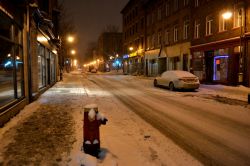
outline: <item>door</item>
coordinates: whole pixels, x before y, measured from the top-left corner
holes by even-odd
[[[206,74],[205,78],[206,82],[212,83],[213,81],[213,68],[214,62],[213,64],[214,58],[214,52],[212,51],[209,51],[205,52],[205,74]]]

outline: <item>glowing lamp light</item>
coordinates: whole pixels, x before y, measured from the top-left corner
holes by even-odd
[[[7,53],[7,57],[11,57],[11,56],[10,52],[8,55]]]
[[[71,50],[71,54],[73,55],[77,52],[75,50]]]
[[[74,41],[74,37],[70,36],[69,35],[67,39],[68,41],[68,42],[72,43]]]
[[[55,54],[57,54],[57,50],[56,51],[55,49],[51,51]]]
[[[232,16],[232,12],[228,11],[224,13],[223,12],[222,17],[225,19],[230,19]]]
[[[74,63],[74,66],[77,66],[77,60],[75,59],[73,63]]]
[[[37,41],[42,42],[47,42],[48,40],[46,37],[42,36],[37,36]]]
[[[133,47],[129,47],[129,50],[132,51],[133,49]]]

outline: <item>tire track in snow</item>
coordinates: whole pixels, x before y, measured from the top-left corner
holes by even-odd
[[[175,142],[197,158],[206,165],[232,165],[230,164],[239,165],[249,165],[250,161],[249,155],[240,152],[226,145],[219,141],[215,138],[211,137],[205,133],[203,133],[196,129],[186,123],[176,119],[154,108],[146,103],[142,102],[135,97],[127,94],[123,90],[116,88],[113,79],[112,84],[99,78],[95,78],[99,81],[95,81],[96,84],[104,89],[108,89],[121,101],[128,107],[164,134],[169,137]],[[177,101],[172,101],[176,104]],[[198,110],[196,114],[200,113]],[[184,103],[178,103],[179,105]],[[190,106],[188,104],[187,108]]]

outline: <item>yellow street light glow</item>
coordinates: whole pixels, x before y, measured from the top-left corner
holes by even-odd
[[[42,42],[47,42],[49,40],[43,36],[37,36],[37,41]]]
[[[77,66],[77,60],[75,58],[74,62],[74,66]]]
[[[11,56],[10,52],[7,56],[7,57],[11,57]]]
[[[57,50],[56,51],[55,49],[51,51],[55,54],[57,54]]]
[[[133,49],[133,47],[129,47],[129,50],[132,51]]]
[[[120,55],[116,54],[116,58],[117,57]]]
[[[16,59],[19,60],[21,58],[18,56],[16,56]]]
[[[68,41],[68,42],[72,43],[74,41],[74,37],[70,36],[69,35],[67,39]]]
[[[97,58],[97,62],[100,62],[99,58],[98,60]]]
[[[230,19],[232,16],[232,12],[228,11],[224,13],[223,12],[222,17],[225,19]]]
[[[71,50],[71,54],[73,55],[77,52],[75,50]]]

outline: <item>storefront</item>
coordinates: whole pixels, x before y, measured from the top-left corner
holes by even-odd
[[[145,74],[148,76],[157,76],[158,74],[158,58],[160,53],[160,49],[156,49],[154,50],[146,51],[145,54],[145,71],[146,69]]]
[[[13,13],[5,9],[0,3],[0,108],[9,105],[7,104],[12,104],[24,98],[24,74],[23,53],[22,33],[23,27],[22,18],[18,16],[20,13]]]
[[[209,83],[217,83],[233,85],[237,85],[240,80],[239,73],[239,66],[240,48],[236,40],[236,42],[231,41],[230,43],[219,43],[216,45],[203,45],[200,47],[192,47],[192,72],[199,77],[199,78],[202,82]]]
[[[142,75],[143,73],[144,64],[143,53],[141,52],[136,51],[136,52],[131,53],[123,56],[123,73],[125,74],[138,75]]]

